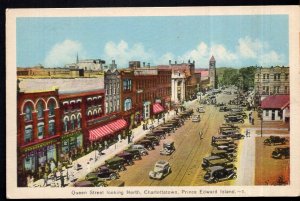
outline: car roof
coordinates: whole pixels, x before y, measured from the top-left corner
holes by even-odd
[[[207,160],[215,159],[219,159],[221,157],[214,155],[212,155],[210,156],[203,158]]]
[[[226,150],[222,150],[214,149],[210,152],[213,153],[227,153],[227,151]]]
[[[160,164],[158,165],[165,165],[170,164],[166,161],[162,160],[158,161],[157,160],[156,165]]]
[[[106,162],[112,162],[121,160],[125,160],[123,158],[116,156],[110,159],[106,160]]]
[[[208,170],[212,171],[212,172],[217,170],[226,169],[224,167],[220,166],[211,166],[213,167],[209,167]]]
[[[211,164],[226,163],[229,162],[227,159],[221,158],[219,159],[210,161]]]

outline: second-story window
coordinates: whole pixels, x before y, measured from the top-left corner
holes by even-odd
[[[43,113],[44,107],[42,101],[39,101],[37,105],[37,117],[38,119],[43,118]]]
[[[128,99],[125,99],[124,104],[124,111],[127,111],[131,109],[132,107],[132,102],[130,98],[126,98]]]
[[[54,116],[55,114],[55,104],[53,100],[49,100],[52,102],[50,102],[48,108],[49,106],[49,116]]]
[[[25,121],[31,121],[32,119],[32,106],[28,104],[25,106]]]
[[[33,132],[32,125],[29,125],[25,127],[25,131],[24,138],[25,143],[31,142],[33,138]]]
[[[43,139],[44,133],[44,123],[42,122],[40,123],[38,123],[38,139]]]

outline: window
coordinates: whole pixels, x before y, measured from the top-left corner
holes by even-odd
[[[49,116],[54,116],[55,114],[55,104],[52,100],[49,104]]]
[[[39,101],[37,105],[37,117],[38,119],[43,118],[43,113],[44,107],[42,101]]]
[[[263,74],[263,79],[265,79],[266,74]]]
[[[106,83],[105,85],[106,95],[108,95],[108,84]]]
[[[269,116],[269,110],[266,110],[266,116]]]
[[[288,86],[285,86],[284,93],[287,94],[288,92]]]
[[[109,103],[109,113],[113,112],[113,102],[111,100]]]
[[[68,119],[66,117],[64,120],[64,131],[67,132],[68,130]]]
[[[289,78],[289,74],[287,72],[285,75],[285,80],[288,80]]]
[[[117,109],[115,110],[119,111],[120,109],[120,104],[118,99],[117,102]]]
[[[81,128],[81,116],[79,114],[77,117],[77,128]]]
[[[42,123],[38,123],[38,139],[43,139],[44,133],[44,123],[40,122]]]
[[[25,110],[25,121],[31,121],[32,119],[32,106],[30,105],[26,105]]]
[[[281,120],[282,118],[282,110],[278,110],[278,115],[280,118]]]
[[[123,90],[127,90],[128,86],[128,83],[126,78],[123,82]]]
[[[31,142],[32,140],[33,134],[32,125],[29,125],[25,127],[25,131],[24,138],[25,143]]]
[[[48,131],[50,136],[56,135],[55,134],[55,121],[54,120],[50,120],[49,122]]]
[[[105,102],[105,112],[107,115],[108,111],[108,102]]]
[[[132,105],[131,99],[129,98],[127,98],[124,102],[124,111],[127,111],[131,109]]]
[[[269,74],[266,74],[267,78],[268,80],[269,78]]]
[[[74,130],[75,128],[75,116],[72,116],[71,119],[71,130]]]

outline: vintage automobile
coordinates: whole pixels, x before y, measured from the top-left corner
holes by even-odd
[[[226,124],[227,123],[244,123],[244,120],[242,116],[240,115],[232,115],[225,117]]]
[[[240,128],[236,126],[220,126],[219,131],[220,134],[222,131],[232,130],[236,131],[240,131]]]
[[[120,176],[117,172],[105,166],[99,166],[101,167],[97,168],[95,172],[91,172],[86,175],[85,180],[89,181],[93,181],[93,182],[97,180],[114,180],[119,178]]]
[[[222,157],[216,155],[213,155],[203,158],[201,166],[203,169],[207,168],[208,166],[209,161],[214,160],[221,159]]]
[[[153,130],[151,134],[152,135],[160,138],[161,139],[165,139],[166,137],[166,132],[164,130],[160,129],[157,129],[157,128]],[[147,134],[146,135],[147,137]]]
[[[205,169],[209,168],[210,167],[217,166],[221,166],[227,168],[232,168],[236,169],[236,168],[232,162],[233,161],[230,161],[225,158],[220,158],[218,159],[203,161],[205,163],[202,163],[202,168]]]
[[[229,113],[224,115],[224,117],[236,115],[241,115],[244,119],[247,118],[247,114],[246,113],[242,111],[243,112],[229,112]]]
[[[107,185],[108,184],[104,181],[88,181],[82,180],[84,181],[78,181],[74,183],[74,187],[106,187]]]
[[[154,167],[154,170],[150,171],[149,173],[149,177],[152,179],[159,179],[159,180],[164,178],[165,177],[169,174],[171,173],[171,167],[169,163],[169,162],[162,160],[158,161],[157,161]]]
[[[171,155],[175,150],[174,142],[172,141],[167,141],[163,143],[163,148],[164,149],[160,150],[160,154],[163,155]]]
[[[211,151],[211,155],[214,156],[218,156],[222,158],[226,158],[227,160],[231,161],[231,162],[236,160],[236,158],[237,154],[235,153],[230,153],[225,150],[222,150],[214,149]]]
[[[237,145],[235,142],[234,144],[234,141],[231,139],[219,139],[214,141],[210,144],[215,147],[220,146],[224,146],[235,147],[236,149]]]
[[[285,159],[290,157],[290,151],[289,147],[277,147],[272,153],[272,158],[278,159],[282,159],[286,158]]]
[[[226,112],[230,110],[227,106],[222,106],[219,108],[219,112]]]
[[[192,121],[193,122],[200,122],[200,115],[198,114],[194,115],[193,114]]]
[[[157,127],[157,128],[162,130],[169,135],[170,135],[170,134],[174,129],[172,124],[164,124]]]
[[[116,155],[117,156],[124,159],[125,160],[125,164],[128,165],[132,165],[134,164],[133,159],[134,157],[132,156],[134,155],[128,152],[124,151]]]
[[[230,111],[233,112],[243,112],[243,109],[241,108],[231,108]]]
[[[175,120],[170,120],[166,122],[166,124],[170,124],[174,127],[172,128],[176,128],[180,127],[181,123],[180,125],[180,120],[178,119],[179,120],[173,119]]]
[[[142,145],[133,144],[135,145],[131,145],[129,149],[136,150],[138,150],[141,156],[142,154],[144,156],[149,154],[147,149],[144,149],[146,148]]]
[[[237,152],[236,148],[238,148],[234,145],[218,145],[220,146],[215,146],[216,149],[221,150],[225,150],[230,153],[235,152]]]
[[[135,149],[132,149],[130,148],[125,151],[128,152],[132,154],[133,155],[133,159],[136,160],[141,160],[142,158],[139,150]]]
[[[160,143],[160,138],[153,136],[145,136],[144,139],[146,140],[150,140],[152,142],[153,146],[158,146]]]
[[[149,140],[141,140],[137,142],[134,144],[142,145],[148,150],[154,150],[155,149],[151,141]]]
[[[287,140],[285,137],[275,136],[270,136],[270,137],[264,140],[264,145],[269,145],[282,144],[286,144]]]
[[[118,171],[122,171],[126,170],[125,165],[126,162],[125,159],[121,158],[117,156],[116,156],[111,159],[105,161],[105,166],[106,166],[111,169]]]
[[[201,106],[197,108],[197,112],[201,113],[205,113],[205,110],[203,106]]]
[[[241,134],[234,130],[228,130],[226,131],[222,131],[220,134],[220,136],[225,136],[230,137],[235,140],[245,139],[243,138],[246,137],[242,134]]]
[[[217,183],[217,182],[226,180],[233,179],[237,178],[236,170],[232,168],[225,168],[221,166],[214,166],[209,168],[208,168],[206,173],[204,176],[204,180],[209,183]]]

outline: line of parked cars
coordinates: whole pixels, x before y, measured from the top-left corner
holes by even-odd
[[[204,176],[204,180],[209,183],[218,183],[216,182],[237,178],[236,169],[235,163],[237,155],[237,150],[238,144],[237,146],[236,140],[244,139],[244,136],[239,133],[240,128],[232,124],[222,124],[219,129],[219,135],[212,137],[211,144],[212,148],[211,155],[207,157],[203,158],[202,167],[206,172]]]
[[[286,147],[275,147],[274,151],[272,153],[272,158],[277,159],[288,159],[290,156],[290,150],[288,146],[284,146]],[[275,136],[271,136],[263,141],[264,145],[268,145],[269,146],[274,145],[272,146],[281,145],[285,145],[288,141],[289,140],[285,137]]]

